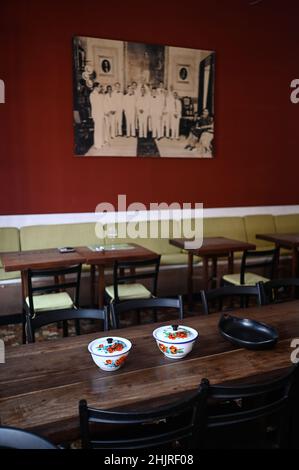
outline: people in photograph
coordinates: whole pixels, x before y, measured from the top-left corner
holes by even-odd
[[[200,116],[198,116],[195,122],[195,126],[192,126],[189,134],[187,144],[184,149],[188,149],[191,151],[196,148],[197,143],[200,141],[202,134],[206,132],[213,133],[213,118],[210,114],[208,108],[204,108]]]
[[[138,84],[136,92],[137,96],[138,97],[141,93],[141,88],[144,88],[147,95],[149,95],[150,91],[151,91],[149,86],[146,82],[146,80],[144,76],[141,76],[140,82]]]
[[[200,137],[199,142],[199,150],[201,154],[211,154],[212,152],[212,146],[214,135],[214,121],[212,116],[210,116],[211,120],[211,122],[210,126],[203,131]]]
[[[167,89],[164,89],[164,98],[162,114],[162,137],[170,138],[170,121],[171,103],[174,99],[172,94],[169,93]]]
[[[106,135],[108,138],[109,142],[111,138],[114,139],[116,134],[116,106],[115,99],[113,93],[112,86],[108,85],[106,89],[106,91],[104,101],[105,127],[106,125]]]
[[[131,85],[132,87],[133,93],[135,97],[135,101],[137,99],[138,95],[138,85],[136,81],[132,81]],[[135,130],[139,129],[138,128],[138,122],[137,115],[135,112]]]
[[[124,97],[123,101],[124,105],[124,110],[126,121],[126,132],[127,138],[132,136],[135,137],[136,135],[136,121],[135,123],[136,115],[136,98],[134,92],[134,91],[131,85],[130,84],[127,88],[127,93]]]
[[[154,86],[152,90],[149,103],[149,113],[151,120],[152,133],[152,137],[155,138],[159,139],[161,138],[162,130],[162,119],[163,103],[160,96],[158,95],[157,90]]]
[[[121,136],[122,136],[122,130],[123,110],[123,100],[124,96],[121,90],[121,86],[119,82],[116,82],[114,86],[113,96],[114,100],[114,104],[116,112],[115,115],[115,121],[116,135]]]
[[[91,106],[91,115],[94,122],[94,147],[97,149],[101,149],[104,144],[105,140],[104,119],[104,96],[101,91],[101,87],[99,83],[95,82],[93,86],[93,91],[91,92],[89,97]]]
[[[140,94],[137,98],[136,103],[136,112],[138,121],[139,137],[143,138],[147,138],[148,134],[148,126],[149,104],[149,98],[146,92],[146,91],[145,87],[141,87]]]
[[[159,82],[159,86],[157,87],[157,91],[158,95],[164,95],[164,93],[165,89],[164,84],[163,82]]]
[[[170,101],[170,116],[171,134],[171,138],[179,140],[180,118],[181,120],[182,110],[182,104],[181,100],[180,100],[177,92],[173,92],[173,100]]]

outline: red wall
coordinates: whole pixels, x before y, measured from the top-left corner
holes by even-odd
[[[292,78],[299,78],[298,58],[299,54],[298,0],[263,0],[261,4],[249,7],[249,0],[189,0],[185,2],[162,0],[141,1],[125,0],[102,1],[64,0],[10,0],[0,3],[0,78],[6,82],[6,104],[0,104],[0,128],[1,190],[0,213],[9,214],[93,211],[98,203],[104,201],[115,203],[117,194],[127,194],[128,202],[203,202],[206,207],[287,204],[298,204],[298,173],[299,167],[298,134],[299,105],[290,104],[290,84]],[[98,37],[216,50],[216,158],[211,160],[106,158],[77,158],[73,156],[72,103],[72,55],[71,48],[73,35],[86,35]]]

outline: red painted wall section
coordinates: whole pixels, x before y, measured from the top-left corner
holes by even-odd
[[[6,104],[0,104],[0,153],[1,189],[0,214],[9,214],[71,212],[92,212],[98,203],[105,201],[116,203],[118,194],[127,194],[128,202],[139,201],[147,205],[151,202],[203,202],[206,207],[289,204],[298,204],[299,145],[299,105],[290,103],[290,81],[299,77],[298,57],[299,53],[299,5],[297,0],[264,0],[256,6],[249,6],[249,0],[190,0],[186,3],[155,0],[149,2],[126,0],[84,2],[77,0],[9,0],[0,4],[0,77],[6,83]],[[73,152],[72,102],[72,39],[73,35],[81,35],[216,50],[216,156],[213,160],[104,158],[75,158]]]

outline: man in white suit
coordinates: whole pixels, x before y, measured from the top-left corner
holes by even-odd
[[[133,90],[132,86],[129,85],[127,88],[127,93],[124,97],[123,101],[124,105],[124,109],[126,120],[126,131],[127,137],[136,136],[136,125],[135,121],[136,115],[136,97]]]
[[[179,131],[180,121],[182,113],[182,105],[181,101],[178,96],[177,92],[173,92],[173,100],[171,100],[170,105],[170,112],[171,134],[171,138],[179,140]]]
[[[145,87],[141,87],[140,91],[140,95],[137,97],[136,104],[136,111],[138,120],[139,136],[139,137],[143,138],[147,138],[148,130],[148,126],[149,104],[149,98],[146,92]]]
[[[115,120],[116,112],[116,107],[115,100],[113,95],[112,86],[108,85],[104,100],[105,122],[106,130],[106,134],[109,142],[110,138],[115,138],[116,132],[116,118]]]
[[[123,94],[121,90],[121,86],[119,82],[115,83],[113,94],[114,104],[114,106],[116,111],[115,116],[115,121],[116,135],[122,135],[122,127],[123,107],[123,98],[124,98]]]
[[[93,86],[93,91],[91,92],[89,97],[91,105],[91,115],[94,122],[94,147],[97,149],[101,149],[104,144],[105,139],[104,130],[104,95],[101,91],[101,88],[98,82],[95,82]]]
[[[162,120],[163,102],[161,99],[160,95],[157,94],[157,90],[156,88],[152,88],[152,94],[150,98],[149,107],[150,115],[151,119],[152,135],[153,138],[161,139],[162,124]]]
[[[166,136],[168,139],[170,136],[170,115],[172,103],[174,99],[172,94],[168,92],[167,88],[164,91],[164,103],[162,115],[162,136]]]

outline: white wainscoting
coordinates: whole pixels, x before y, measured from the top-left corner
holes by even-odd
[[[70,213],[48,214],[9,215],[0,216],[0,227],[17,227],[19,228],[24,226],[39,225],[76,223],[91,222],[96,222],[100,221],[106,223],[115,221],[113,213],[92,213]],[[299,213],[299,205],[284,205],[280,206],[258,206],[238,207],[216,208],[203,208],[203,214],[205,218],[239,216],[265,214],[279,215]],[[169,218],[169,211],[140,211],[137,216],[135,212],[119,212],[117,216],[119,221],[125,220],[125,215],[127,215],[127,219],[134,218],[135,221],[148,219],[155,220]],[[175,218],[186,218],[190,217],[190,210],[184,211],[173,211],[171,215]]]

